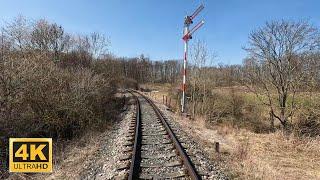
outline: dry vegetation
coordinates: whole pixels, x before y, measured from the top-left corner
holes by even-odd
[[[320,168],[319,164],[320,160],[320,145],[319,147],[320,140],[319,136],[311,137],[295,132],[289,134],[281,130],[281,123],[276,123],[277,130],[270,130],[270,121],[267,117],[269,109],[265,108],[265,115],[262,114],[263,107],[251,92],[244,93],[242,88],[234,88],[238,92],[237,97],[242,98],[242,104],[239,108],[241,113],[240,119],[236,119],[232,113],[233,101],[229,93],[232,93],[232,88],[228,87],[214,89],[214,92],[220,94],[219,101],[216,101],[217,105],[212,109],[212,112],[224,112],[217,121],[209,120],[203,116],[198,116],[194,119],[184,118],[177,113],[173,113],[172,115],[186,131],[190,132],[202,145],[204,150],[211,155],[212,158],[220,162],[221,166],[225,166],[231,178],[236,179],[320,179]],[[143,86],[148,89],[156,89],[160,92],[152,92],[148,94],[157,101],[162,103],[162,94],[169,94],[167,87],[162,87],[158,85],[147,84]],[[220,154],[216,154],[214,145],[215,141],[220,143]],[[250,108],[253,110],[248,112]]]
[[[302,139],[292,136],[294,135],[289,136],[285,135],[280,132],[265,134],[256,134],[251,132],[238,130],[233,130],[229,127],[230,132],[226,131],[225,138],[230,139],[236,144],[230,151],[230,156],[227,160],[234,171],[235,169],[234,177],[237,177],[247,179],[320,179],[319,168],[319,162],[320,158],[319,153],[320,149],[318,145],[320,143],[319,139]]]
[[[238,128],[227,125],[219,125],[209,129],[205,126],[199,126],[200,122],[193,122],[187,121],[194,134],[203,142],[203,145],[207,151],[213,155],[213,158],[227,165],[231,177],[237,179],[320,179],[319,168],[320,157],[319,155],[320,147],[319,149],[320,138],[300,138],[292,135],[288,136],[279,131],[272,133],[255,133],[246,129]],[[220,142],[221,152],[220,156],[217,155],[214,150],[214,142]]]
[[[222,156],[219,158],[227,163],[233,177],[243,179],[319,179],[319,173],[320,97],[319,93],[320,81],[320,56],[319,49],[320,37],[317,29],[305,22],[292,22],[280,21],[269,23],[249,35],[248,57],[242,65],[225,65],[211,66],[213,58],[202,41],[195,41],[190,52],[191,63],[188,69],[188,86],[187,90],[188,102],[187,110],[193,120],[185,124],[209,147],[218,139],[222,144]],[[0,173],[0,178],[7,176],[7,142],[9,137],[51,137],[62,146],[64,141],[80,137],[88,130],[101,130],[115,119],[124,101],[114,97],[117,87],[141,88],[149,92],[151,96],[161,102],[164,94],[171,98],[171,106],[179,113],[181,92],[179,88],[181,64],[176,60],[160,61],[153,61],[142,55],[136,58],[117,58],[107,53],[108,39],[102,34],[76,35],[65,32],[62,27],[44,20],[30,21],[23,17],[19,17],[2,27],[0,39],[1,50],[0,61],[0,148],[5,150],[0,153]],[[160,92],[150,92],[150,90],[157,90]]]
[[[79,35],[66,32],[58,24],[49,22],[44,19],[32,20],[19,16],[1,27],[0,36],[0,150],[0,178],[8,177],[8,141],[10,137],[53,137],[55,145],[55,161],[59,162],[59,158],[64,156],[58,152],[64,152],[65,148],[74,146],[66,141],[75,141],[91,131],[103,131],[116,119],[124,103],[123,97],[114,97],[117,88],[137,88],[139,83],[150,82],[175,82],[180,67],[177,61],[151,61],[143,55],[136,58],[118,58],[108,53],[109,40],[104,34],[95,32],[85,35]]]
[[[319,74],[320,66],[319,46],[320,40],[319,30],[306,22],[273,21],[254,31],[249,35],[248,56],[241,65],[220,65],[215,67],[207,66],[211,61],[206,45],[200,41],[196,41],[191,50],[191,64],[188,70],[189,74],[187,94],[188,100],[188,113],[191,119],[181,119],[176,113],[175,118],[192,134],[200,139],[207,151],[217,160],[221,160],[223,164],[227,164],[231,177],[239,179],[320,179],[319,157],[320,147],[320,104],[319,97],[320,78]],[[158,91],[151,92],[150,96],[162,103],[162,95],[167,95],[174,99],[177,113],[180,108],[180,92],[176,90],[177,84],[172,84],[171,88],[163,88],[158,85],[146,84],[144,88]],[[214,155],[214,141],[219,141],[221,145],[221,156]]]
[[[0,156],[0,178],[7,177],[8,138],[13,137],[52,137],[57,148],[62,147],[65,140],[69,140],[82,135],[84,131],[93,130],[103,130],[109,121],[116,119],[117,112],[123,101],[118,101],[113,96],[116,87],[112,84],[113,78],[97,71],[95,67],[96,53],[105,49],[106,44],[104,35],[96,33],[86,36],[72,36],[64,32],[63,28],[54,23],[50,23],[44,20],[38,20],[33,23],[25,18],[20,16],[1,29],[0,43],[1,47],[0,62],[0,146],[1,150]]]

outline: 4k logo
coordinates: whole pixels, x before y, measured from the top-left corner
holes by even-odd
[[[52,138],[10,138],[9,143],[9,152],[10,150],[9,159],[9,168],[10,172],[52,172]]]

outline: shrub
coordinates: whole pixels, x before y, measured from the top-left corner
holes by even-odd
[[[207,125],[211,126],[216,125],[223,123],[247,129],[257,133],[266,132],[272,130],[268,124],[263,115],[263,108],[255,102],[245,97],[248,95],[237,93],[232,89],[226,93],[215,93],[212,99],[211,111],[207,116]]]
[[[320,120],[319,118],[320,114],[315,111],[310,110],[306,112],[308,113],[301,113],[299,114],[297,123],[294,126],[294,131],[295,135],[300,136],[315,137],[320,136]]]
[[[6,58],[0,62],[0,128],[1,130],[0,149],[7,149],[0,154],[0,160],[4,160],[7,156],[7,151],[8,138],[13,137],[51,137],[55,139],[69,139],[79,135],[89,128],[93,129],[104,128],[107,122],[116,116],[115,107],[117,101],[112,96],[116,88],[111,86],[109,81],[100,75],[87,68],[61,68],[53,62],[43,57],[34,56],[29,58]],[[0,174],[3,167],[7,164],[1,163]]]
[[[0,59],[0,160],[0,179],[5,178],[2,174],[6,173],[3,167],[7,165],[1,160],[5,160],[7,156],[8,137],[50,137],[61,140],[70,139],[77,135],[81,135],[86,129],[103,129],[109,120],[115,118],[116,114],[114,106],[118,106],[122,104],[113,97],[115,88],[111,81],[120,77],[113,74],[112,79],[108,77],[112,71],[104,69],[100,72],[95,71],[93,65],[97,64],[98,57],[106,52],[107,40],[104,35],[97,33],[92,33],[89,35],[73,35],[64,32],[63,28],[55,23],[50,23],[43,19],[35,21],[31,21],[21,16],[1,27],[0,44],[1,48]]]

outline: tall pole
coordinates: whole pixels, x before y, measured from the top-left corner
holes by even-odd
[[[192,40],[192,34],[201,27],[204,23],[204,21],[202,21],[192,28],[190,32],[189,29],[190,25],[194,22],[192,20],[197,16],[204,7],[203,5],[200,5],[196,10],[191,16],[186,16],[184,20],[184,27],[183,38],[182,38],[184,41],[184,50],[183,69],[182,90],[181,107],[181,111],[183,114],[186,110],[186,81],[187,65],[188,47],[188,42],[191,38]]]
[[[1,31],[1,57],[3,63],[4,61],[4,40],[3,31]]]
[[[185,99],[186,83],[186,73],[187,63],[188,47],[188,40],[187,38],[184,42],[184,53],[183,70],[183,77],[182,92],[181,107],[182,107],[181,110],[182,113],[185,112]],[[189,25],[187,24],[185,24],[184,31],[184,35],[185,35],[189,33]]]

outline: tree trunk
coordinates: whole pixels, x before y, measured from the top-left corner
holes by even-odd
[[[204,106],[205,102],[206,98],[205,100],[206,96],[206,86],[204,82],[203,87],[203,94],[202,101],[201,112],[202,116],[204,113]]]
[[[286,107],[287,95],[288,94],[285,93],[281,94],[279,99],[280,101],[280,115],[281,123],[284,129],[288,128],[286,127],[287,125],[287,120],[285,115],[286,111],[285,113]]]
[[[193,113],[193,118],[195,118],[195,112],[196,112],[195,108],[197,107],[195,105],[196,101],[195,103],[196,99],[195,97],[196,93],[196,87],[197,83],[196,85],[196,79],[194,79],[193,84],[193,91],[192,96],[193,108],[192,115]]]
[[[196,106],[196,103],[197,102],[193,101],[193,119],[195,119],[195,118],[196,108],[195,110]]]
[[[273,133],[274,130],[274,117],[271,110],[270,110],[269,114],[270,122],[270,128]]]

